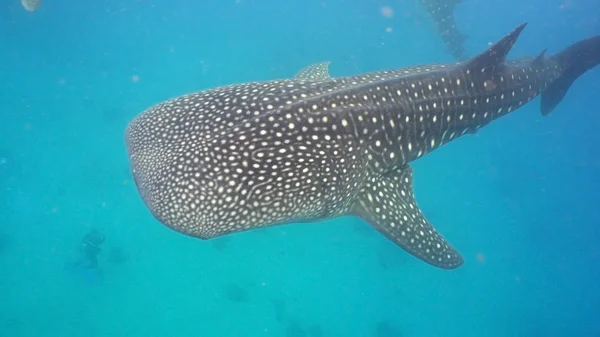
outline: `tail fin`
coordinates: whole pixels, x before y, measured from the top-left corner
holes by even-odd
[[[541,102],[541,113],[545,116],[549,115],[552,111],[562,100],[573,82],[580,76],[600,63],[600,35],[599,35],[576,43],[555,55],[550,58],[562,69],[562,74],[542,93]]]

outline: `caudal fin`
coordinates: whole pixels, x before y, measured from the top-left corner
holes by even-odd
[[[541,102],[541,113],[545,116],[549,115],[553,110],[562,100],[573,82],[580,76],[600,63],[600,35],[580,41],[563,50],[550,58],[562,69],[562,74],[542,93]]]

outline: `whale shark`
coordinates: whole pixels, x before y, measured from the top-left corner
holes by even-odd
[[[518,109],[541,95],[541,113],[546,116],[553,111],[577,78],[600,62],[600,35],[582,40],[550,57],[543,50],[538,56],[508,61],[507,56],[526,24],[524,23],[482,53],[464,62],[449,64],[424,65],[344,77],[330,77],[327,62],[310,65],[298,72],[294,78],[229,85],[176,97],[154,105],[133,118],[125,129],[125,140],[133,178],[142,201],[159,222],[183,234],[203,239],[269,226],[318,221],[343,216],[358,216],[396,244],[420,260],[442,269],[454,269],[464,264],[464,258],[429,222],[417,204],[413,190],[413,173],[410,163],[464,135],[473,133],[489,123]]]
[[[426,11],[433,22],[438,33],[442,39],[447,49],[457,61],[463,61],[467,59],[467,54],[464,46],[467,36],[456,27],[456,21],[454,15],[454,11],[457,5],[463,1],[461,0],[419,0],[420,4]]]

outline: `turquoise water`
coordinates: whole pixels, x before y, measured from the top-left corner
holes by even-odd
[[[477,135],[462,138],[414,163],[416,198],[430,221],[465,255],[466,265],[454,271],[439,270],[413,258],[355,217],[318,223],[286,225],[204,241],[180,235],[157,222],[143,205],[131,181],[123,135],[126,124],[145,108],[173,96],[226,84],[289,77],[307,64],[329,60],[333,77],[420,64],[453,61],[421,8],[413,1],[278,1],[222,0],[98,1],[46,0],[37,12],[26,12],[17,0],[5,1],[0,10],[0,192],[0,336],[217,336],[447,337],[462,336],[600,336],[600,266],[600,207],[600,173],[597,96],[600,89],[600,67],[581,77],[549,118],[540,116],[538,100],[481,130]],[[461,30],[468,34],[467,53],[476,54],[526,20],[529,24],[512,51],[511,57],[536,55],[546,47],[552,54],[579,40],[600,33],[599,5],[591,1],[491,2],[464,0],[455,13]],[[63,268],[75,256],[82,236],[93,226],[106,235],[98,274]],[[128,256],[124,263],[111,263],[110,251],[117,246]],[[381,7],[392,8],[393,17],[382,16]]]

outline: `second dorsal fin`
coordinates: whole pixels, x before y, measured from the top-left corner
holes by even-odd
[[[547,50],[548,49],[544,49],[532,62],[532,66],[534,66],[541,65],[543,62],[545,58],[545,54]]]
[[[482,69],[494,68],[504,63],[507,55],[509,53],[520,34],[527,24],[523,23],[502,39],[485,51],[473,58],[465,62],[466,67],[470,69]]]
[[[328,68],[329,68],[330,61],[322,62],[311,64],[303,68],[295,75],[295,79],[301,80],[318,81],[325,81],[331,79]]]

